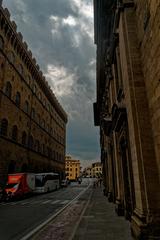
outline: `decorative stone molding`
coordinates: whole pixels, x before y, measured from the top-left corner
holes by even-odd
[[[28,53],[31,58],[32,58],[32,53],[30,49],[28,52]]]
[[[9,19],[10,19],[10,13],[8,9],[6,8],[5,7],[4,12],[5,16]]]
[[[36,65],[36,59],[34,58],[32,58],[33,63]]]
[[[23,37],[21,33],[22,32],[18,32],[18,34],[17,34],[20,41],[23,41]]]
[[[24,40],[23,45],[26,51],[27,49],[28,51],[28,46],[26,42]]]
[[[39,72],[40,68],[38,64],[37,63],[36,67]]]
[[[16,31],[17,30],[17,26],[15,22],[16,21],[12,21],[11,23],[14,30]]]

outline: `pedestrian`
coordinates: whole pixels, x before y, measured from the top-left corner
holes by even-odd
[[[102,178],[100,178],[99,180],[100,188],[102,183]]]

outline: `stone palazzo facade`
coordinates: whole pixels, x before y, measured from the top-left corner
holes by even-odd
[[[66,131],[67,115],[59,103],[52,91],[45,78],[40,70],[35,58],[33,58],[30,50],[28,50],[27,43],[23,41],[22,35],[16,31],[17,28],[16,23],[10,20],[10,12],[2,7],[2,1],[0,1],[0,183],[3,184],[8,173],[23,172],[45,172],[52,171],[60,173],[62,178],[65,174],[65,159],[66,137]]]
[[[94,104],[94,117],[95,125],[100,127],[101,160],[103,167],[105,190],[108,200],[114,202],[116,211],[118,215],[123,215],[130,221],[132,233],[135,239],[160,239],[160,1],[138,0],[94,0],[94,19],[95,41],[97,48],[97,98]]]

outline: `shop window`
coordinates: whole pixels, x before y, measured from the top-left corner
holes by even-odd
[[[12,139],[13,141],[17,141],[18,137],[18,130],[16,125],[14,125],[12,129]]]
[[[12,86],[10,82],[7,82],[6,85],[5,90],[5,94],[10,98],[11,98],[12,92]]]
[[[18,107],[20,107],[21,97],[19,92],[17,92],[16,95],[15,102]]]
[[[8,123],[7,119],[2,119],[1,122],[0,134],[4,136],[7,136],[8,127]]]

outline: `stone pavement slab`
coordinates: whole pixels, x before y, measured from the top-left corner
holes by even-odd
[[[119,217],[115,212],[115,205],[111,203],[110,204],[105,196],[103,196],[103,192],[101,187],[96,187],[98,188],[93,189],[93,191],[90,201],[86,210],[83,216],[81,216],[81,219],[79,224],[72,239],[73,240],[132,240],[130,229],[130,223],[123,217]]]

